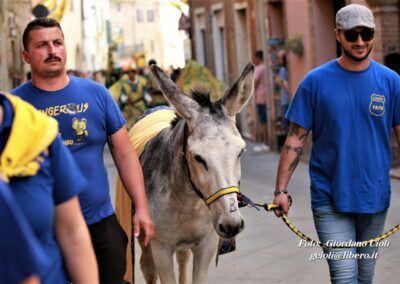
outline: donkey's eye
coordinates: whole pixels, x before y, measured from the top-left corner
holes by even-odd
[[[206,163],[204,159],[199,155],[195,155],[194,157],[196,161],[202,164],[203,164],[203,165],[205,168],[206,169],[208,168]]]

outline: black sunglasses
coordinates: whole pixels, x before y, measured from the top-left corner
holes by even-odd
[[[359,36],[360,35],[363,41],[369,41],[373,39],[374,35],[374,31],[373,29],[365,28],[360,31],[357,31],[353,29],[349,30],[343,31],[345,38],[348,42],[356,42]]]

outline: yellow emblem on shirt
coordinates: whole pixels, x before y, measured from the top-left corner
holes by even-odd
[[[75,133],[74,133],[77,137],[77,142],[82,142],[85,136],[88,136],[88,131],[86,130],[87,126],[87,121],[84,117],[80,120],[76,118],[73,118],[72,123],[72,128],[74,129]]]

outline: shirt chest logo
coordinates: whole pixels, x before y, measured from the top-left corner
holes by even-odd
[[[369,112],[373,115],[376,116],[383,116],[385,111],[385,96],[376,94],[372,94],[370,98]]]
[[[84,138],[88,136],[89,134],[87,130],[87,121],[84,117],[80,120],[76,118],[73,118],[72,123],[72,128],[74,129],[74,133],[76,137],[77,135],[77,142],[79,143],[83,142]]]

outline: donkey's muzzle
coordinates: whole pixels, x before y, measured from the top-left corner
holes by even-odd
[[[218,226],[219,235],[224,238],[233,238],[243,230],[245,226],[244,224],[244,220],[241,218],[239,223],[235,224],[229,223],[224,223],[226,224],[220,223]]]

